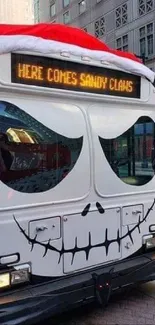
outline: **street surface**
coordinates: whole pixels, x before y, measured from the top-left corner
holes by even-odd
[[[92,305],[67,313],[58,318],[49,320],[45,325],[133,325],[139,325],[143,324],[150,325],[155,325],[155,281],[150,283],[139,286],[135,289],[129,289],[122,293],[118,295],[113,296],[110,300],[108,307],[104,310],[98,306]]]

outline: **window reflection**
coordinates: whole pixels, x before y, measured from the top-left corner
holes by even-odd
[[[155,136],[155,125],[152,119],[146,116],[138,119],[136,123],[122,135],[114,139],[104,139],[99,137],[100,142],[105,155],[111,167],[120,179],[126,183],[131,185],[135,185],[139,186],[147,183],[151,180],[154,175],[155,167],[155,152],[154,148]]]
[[[54,187],[61,182],[64,177],[66,177],[73,168],[79,157],[82,148],[83,138],[74,139],[70,139],[55,132],[48,128],[21,109],[10,103],[4,102],[0,102],[0,180],[13,189],[21,192],[30,193],[37,193],[46,191]]]

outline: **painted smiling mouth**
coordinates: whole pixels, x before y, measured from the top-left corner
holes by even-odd
[[[148,217],[150,213],[153,209],[155,204],[155,198],[153,202],[153,203],[147,211],[146,214],[142,220],[140,220],[140,216],[139,215],[139,220],[137,224],[131,229],[127,225],[128,230],[125,235],[121,237],[120,234],[119,229],[118,229],[116,238],[111,240],[108,239],[108,228],[106,228],[105,233],[105,240],[102,242],[98,244],[94,245],[92,245],[92,236],[90,231],[89,234],[89,238],[88,245],[84,247],[79,248],[77,244],[78,238],[79,237],[75,237],[75,243],[74,248],[70,249],[65,249],[64,244],[64,242],[62,242],[62,248],[58,249],[51,245],[51,239],[49,239],[47,243],[43,243],[38,241],[37,238],[37,234],[34,238],[30,238],[28,234],[26,232],[21,226],[17,220],[14,215],[13,217],[18,227],[24,236],[31,245],[31,251],[33,250],[35,245],[38,245],[44,248],[44,252],[43,257],[45,257],[46,256],[48,251],[51,251],[59,253],[59,257],[58,264],[60,263],[61,259],[61,257],[65,254],[70,253],[72,254],[72,258],[71,265],[73,264],[75,255],[79,252],[85,252],[86,257],[86,261],[88,261],[90,252],[93,248],[105,247],[106,252],[106,256],[108,256],[109,250],[109,248],[112,243],[116,243],[118,246],[119,253],[120,251],[121,245],[121,241],[126,238],[129,238],[132,244],[134,244],[134,241],[132,235],[135,230],[138,229],[140,235],[141,231],[140,226],[145,222],[146,222]],[[84,209],[80,215],[85,216],[89,213],[91,205],[92,204],[88,204]],[[101,204],[97,202],[96,204],[97,210],[98,208],[99,213],[104,214],[104,209],[101,205]]]

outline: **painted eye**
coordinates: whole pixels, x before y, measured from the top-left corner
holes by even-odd
[[[6,102],[0,102],[0,178],[2,182],[14,190],[25,193],[37,193],[44,192],[51,189],[60,183],[71,171],[75,165],[81,153],[83,142],[83,137],[73,139],[61,135],[48,128],[30,115],[16,106]]]
[[[144,116],[139,118],[135,124],[120,136],[112,139],[106,139],[99,137],[100,144],[108,162],[110,165],[114,173],[124,182],[130,185],[134,185],[139,186],[144,185],[150,181],[153,178],[155,169],[155,150],[154,146],[155,142],[155,125],[153,120],[150,117]]]

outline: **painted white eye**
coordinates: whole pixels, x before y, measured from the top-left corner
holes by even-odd
[[[29,105],[26,106],[26,112],[38,121],[48,128],[53,130],[61,135],[71,138],[77,138],[83,136],[85,128],[85,124],[82,113],[78,107],[74,105],[66,104],[62,103],[58,103],[46,101],[45,105],[33,105],[33,108]],[[21,106],[21,103],[18,104]]]
[[[113,107],[97,107],[97,115],[95,109],[91,111],[91,118],[94,130],[97,132],[98,136],[99,136],[106,139],[110,139],[115,138],[121,135],[133,125],[143,114],[143,111],[137,110],[130,110],[114,108],[114,104]]]

